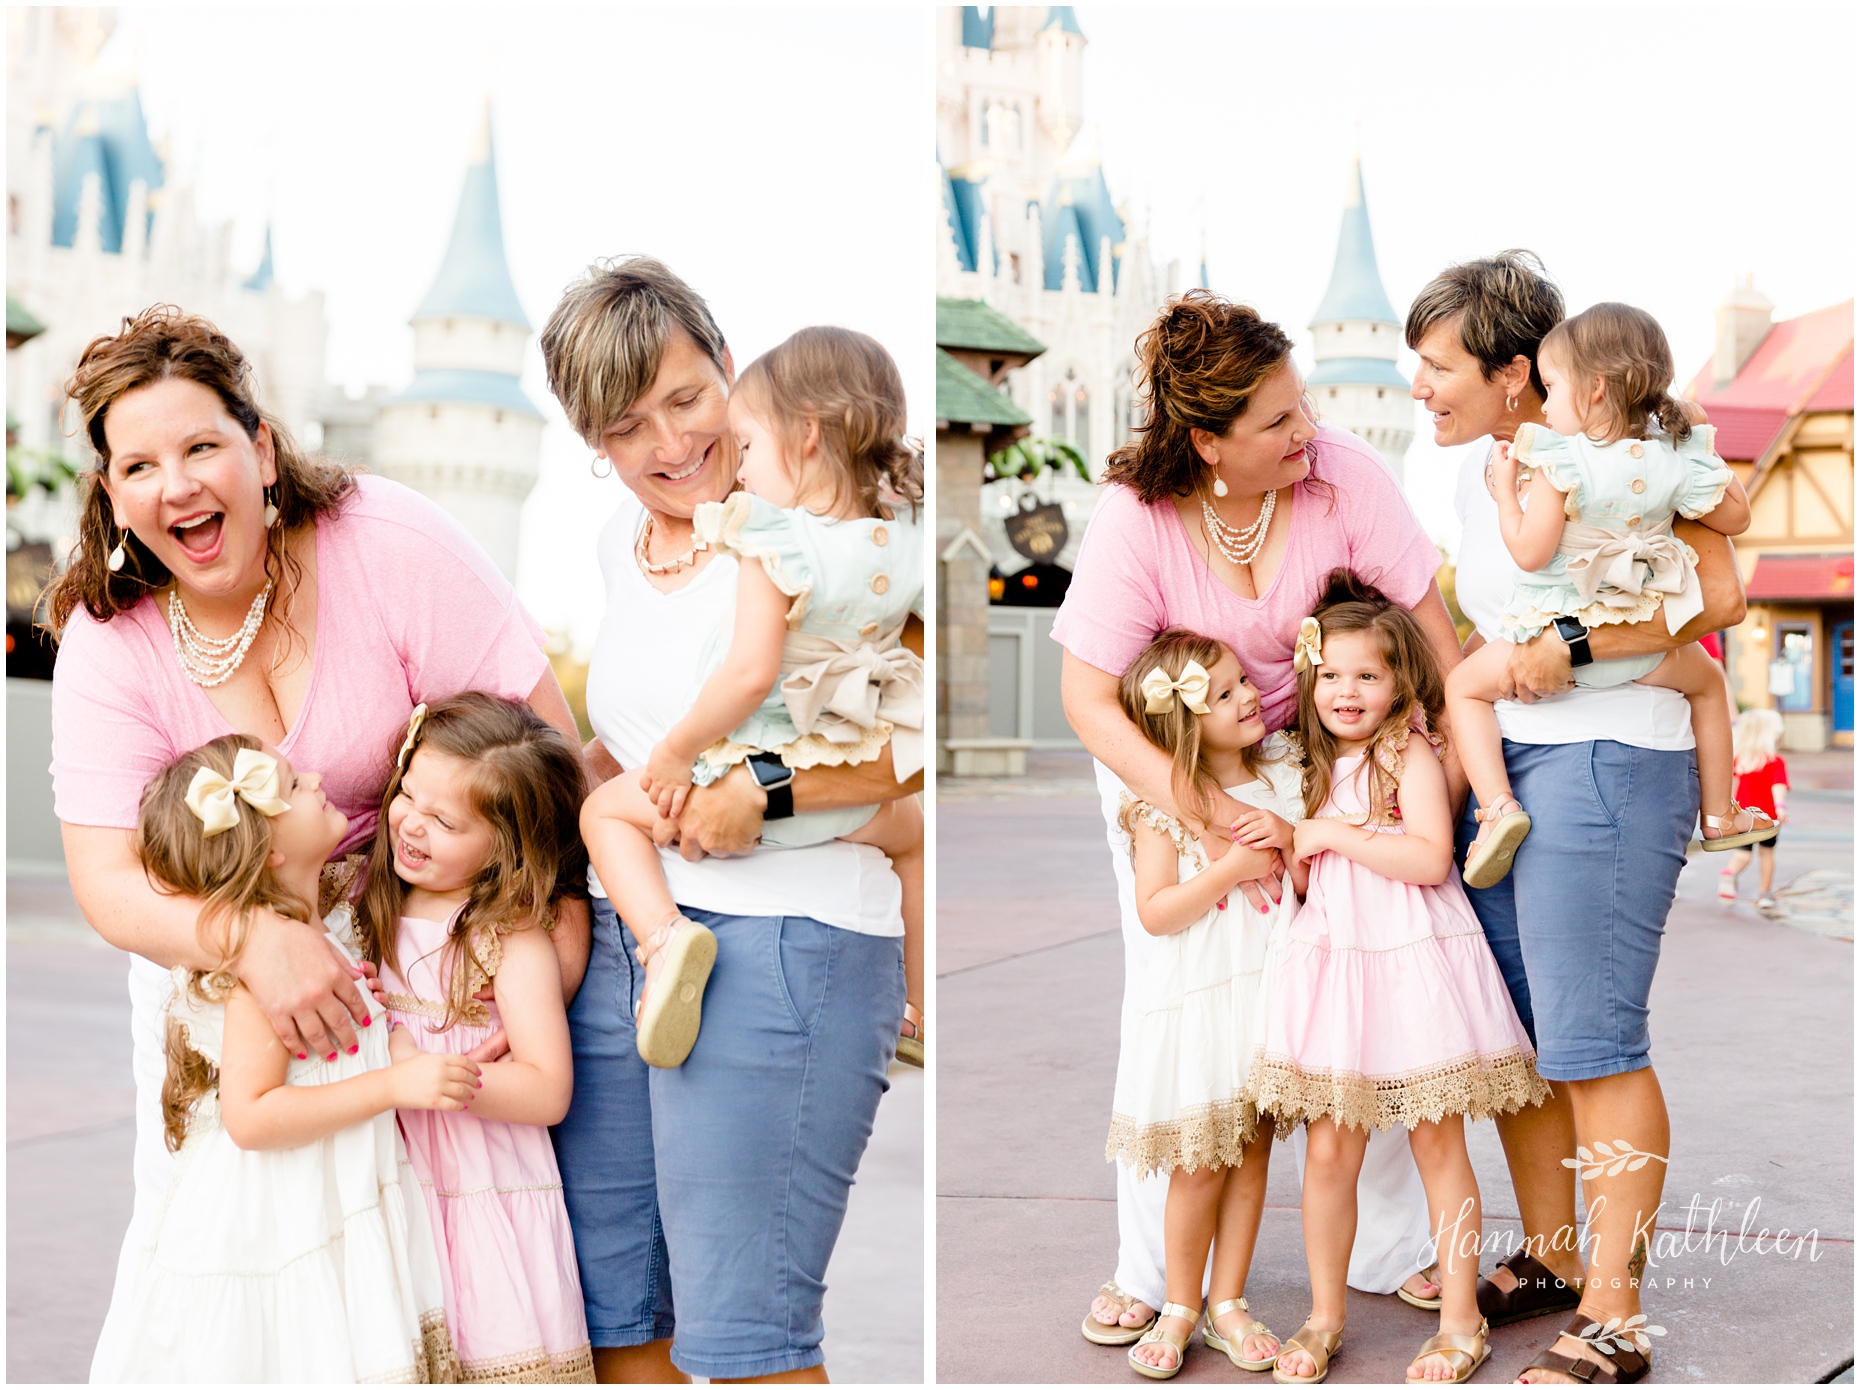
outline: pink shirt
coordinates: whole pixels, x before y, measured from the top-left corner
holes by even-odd
[[[1296,717],[1296,684],[1291,659],[1298,623],[1311,612],[1327,574],[1336,567],[1349,568],[1410,609],[1425,595],[1441,559],[1388,468],[1370,447],[1349,433],[1326,426],[1316,435],[1314,478],[1334,488],[1334,499],[1308,480],[1295,484],[1279,505],[1291,505],[1291,532],[1278,571],[1265,592],[1254,600],[1238,597],[1212,574],[1192,544],[1171,499],[1147,507],[1125,486],[1107,488],[1083,538],[1073,579],[1052,628],[1053,639],[1091,666],[1119,676],[1163,629],[1180,627],[1228,644],[1262,697],[1263,718],[1269,730],[1281,729]]]
[[[488,556],[451,517],[428,499],[402,485],[365,475],[340,511],[317,522],[317,632],[310,679],[302,710],[280,746],[295,767],[321,773],[329,800],[351,820],[339,854],[364,845],[372,836],[389,767],[413,705],[472,689],[527,700],[547,667],[542,632]],[[54,674],[52,771],[56,815],[67,824],[134,828],[142,789],[152,775],[182,753],[234,730],[178,664],[163,607],[150,598],[100,624],[81,607],[74,612],[59,648]]]

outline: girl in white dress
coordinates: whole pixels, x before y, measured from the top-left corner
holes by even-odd
[[[477,1066],[464,1057],[423,1053],[397,1034],[391,1062],[386,1012],[377,1010],[346,1057],[291,1057],[248,992],[224,968],[209,973],[178,969],[168,1025],[168,1074],[161,1094],[167,1142],[176,1155],[162,1212],[133,1256],[133,1274],[119,1281],[92,1366],[92,1382],[457,1381],[458,1363],[445,1318],[433,1232],[395,1121],[395,1108],[464,1111],[480,1085]],[[234,733],[184,755],[150,780],[141,802],[136,846],[153,881],[205,902],[203,926],[226,926],[229,964],[244,945],[243,917],[256,906],[315,922],[321,869],[348,826],[323,795],[317,774],[295,772],[283,755],[249,736]],[[353,957],[346,903],[326,918],[332,940]]]
[[[698,547],[714,546],[741,563],[733,640],[725,661],[704,685],[693,707],[653,750],[645,768],[604,782],[583,807],[582,831],[599,879],[635,936],[647,971],[638,1018],[638,1051],[651,1066],[678,1067],[695,1042],[716,941],[707,928],[682,916],[670,895],[651,836],[656,822],[678,816],[692,784],[707,785],[749,759],[771,798],[760,844],[793,848],[843,839],[876,847],[889,856],[902,885],[907,1008],[897,1056],[923,1065],[923,818],[915,796],[846,811],[792,815],[792,797],[776,812],[793,769],[870,762],[889,744],[898,781],[923,768],[923,663],[898,641],[908,617],[923,613],[923,454],[904,438],[906,407],[901,377],[891,357],[873,338],[850,330],[817,326],[798,332],[744,369],[730,396],[730,426],[740,448],[739,493],[695,510]],[[640,564],[646,565],[648,530],[639,541]]]
[[[1167,1297],[1157,1322],[1128,1353],[1133,1371],[1156,1380],[1174,1377],[1199,1321],[1204,1341],[1245,1370],[1270,1368],[1278,1348],[1270,1331],[1251,1318],[1243,1292],[1263,1204],[1273,1125],[1257,1116],[1248,1085],[1262,976],[1275,923],[1295,910],[1295,895],[1288,892],[1270,917],[1227,902],[1239,879],[1237,846],[1289,850],[1301,779],[1286,738],[1266,735],[1258,697],[1232,653],[1218,642],[1176,628],[1156,637],[1121,678],[1120,697],[1124,710],[1147,739],[1172,754],[1178,806],[1207,808],[1212,791],[1224,788],[1253,808],[1235,824],[1232,844],[1125,793],[1121,819],[1131,847],[1139,917],[1150,938],[1132,993],[1117,1077],[1107,1155],[1136,1172],[1169,1174],[1164,1244]],[[1200,1292],[1212,1242],[1213,1266],[1205,1321]]]

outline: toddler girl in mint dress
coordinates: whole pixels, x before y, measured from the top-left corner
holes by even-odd
[[[708,785],[752,757],[762,763],[774,813],[786,776],[799,769],[872,762],[889,744],[895,778],[902,783],[923,768],[924,663],[899,641],[908,618],[923,615],[923,455],[904,438],[906,401],[896,364],[877,341],[849,329],[803,329],[744,369],[729,401],[743,491],[695,510],[697,540],[741,562],[732,646],[688,713],[652,751],[642,775],[617,776],[597,789],[582,814],[590,857],[622,920],[634,927],[647,972],[638,1020],[639,1054],[654,1067],[680,1066],[697,1039],[703,990],[717,949],[709,929],[682,916],[671,898],[650,835],[656,819],[677,817],[692,785]],[[916,796],[905,796],[876,806],[765,817],[761,845],[794,848],[842,838],[885,852],[901,882],[907,1005],[897,1056],[923,1065],[923,820]]]
[[[1487,643],[1450,674],[1447,691],[1451,729],[1477,800],[1480,830],[1465,864],[1465,883],[1479,889],[1502,880],[1530,827],[1529,816],[1511,794],[1493,702],[1508,697],[1511,644],[1530,640],[1553,624],[1572,646],[1573,676],[1578,686],[1605,687],[1635,681],[1677,690],[1688,699],[1697,751],[1703,847],[1725,851],[1774,835],[1774,822],[1733,802],[1730,708],[1723,670],[1694,642],[1669,652],[1581,664],[1589,630],[1606,624],[1643,622],[1663,608],[1667,632],[1676,633],[1704,609],[1693,550],[1671,533],[1674,515],[1692,518],[1725,535],[1739,535],[1749,524],[1749,505],[1729,468],[1714,454],[1714,429],[1693,419],[1697,409],[1668,395],[1674,369],[1666,337],[1652,316],[1626,305],[1604,302],[1554,327],[1538,351],[1549,429],[1523,424],[1509,449],[1501,443],[1488,473],[1506,546],[1520,571],[1506,614],[1508,640]]]

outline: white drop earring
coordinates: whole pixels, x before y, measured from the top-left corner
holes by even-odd
[[[1217,472],[1212,488],[1213,493],[1218,499],[1228,496],[1229,490],[1223,479]]]
[[[276,525],[280,516],[279,510],[272,498],[271,489],[267,488],[264,493],[267,503],[263,516],[265,527],[269,530]]]
[[[125,543],[128,532],[119,530],[119,540],[116,546],[107,558],[107,568],[113,573],[120,571],[125,563]]]

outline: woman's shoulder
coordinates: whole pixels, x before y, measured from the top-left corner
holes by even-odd
[[[1394,498],[1405,508],[1407,504],[1399,482],[1387,463],[1373,447],[1355,435],[1334,427],[1321,425],[1314,439],[1314,465],[1307,480],[1299,485],[1302,491],[1315,483],[1335,496],[1335,506],[1328,509],[1326,514],[1382,513]]]

